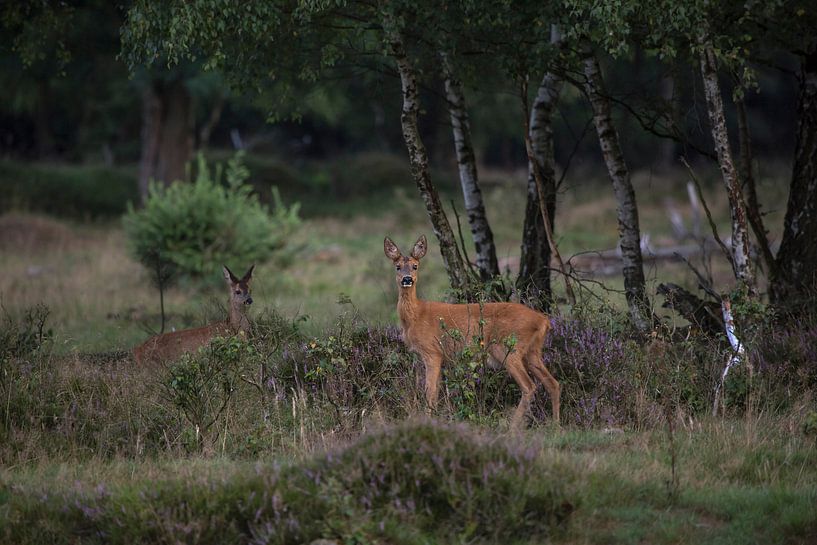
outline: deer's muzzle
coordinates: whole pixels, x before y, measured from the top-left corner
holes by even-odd
[[[401,286],[404,287],[410,287],[414,284],[414,279],[410,276],[404,276],[401,281]]]

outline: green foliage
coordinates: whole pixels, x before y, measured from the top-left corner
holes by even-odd
[[[416,386],[416,368],[412,359],[399,339],[399,331],[392,327],[375,327],[341,317],[333,329],[323,336],[311,339],[298,349],[292,346],[277,372],[279,385],[300,384],[306,391],[314,393],[318,402],[328,402],[334,409],[340,425],[346,426],[354,423],[367,412],[376,409],[395,416],[407,416],[417,404],[419,392]]]
[[[147,201],[142,209],[129,208],[124,220],[124,228],[129,238],[133,255],[152,271],[157,260],[172,264],[180,273],[196,277],[213,275],[225,263],[250,263],[263,262],[274,256],[282,259],[288,257],[284,251],[288,239],[300,223],[297,204],[287,208],[273,189],[274,204],[271,210],[261,204],[245,182],[249,176],[240,153],[229,161],[224,172],[227,186],[220,183],[222,169],[219,164],[212,173],[201,154],[198,159],[196,180],[191,184],[176,182],[166,188],[153,184]]]
[[[169,368],[167,375],[162,382],[168,400],[174,408],[180,411],[191,427],[188,431],[195,440],[195,446],[203,445],[213,425],[217,423],[230,403],[243,375],[257,355],[252,345],[241,335],[227,337],[217,337],[195,354],[186,354]]]
[[[489,353],[493,346],[502,345],[502,352],[509,355],[515,348],[517,341],[515,335],[500,341],[486,341],[484,335],[484,319],[479,318],[477,331],[467,340],[459,329],[449,328],[442,320],[440,325],[443,332],[441,338],[443,345],[449,349],[450,364],[445,365],[442,372],[443,384],[457,418],[470,421],[479,421],[489,419],[501,412],[507,403],[514,402],[508,398],[519,394],[518,389],[504,368],[504,361],[500,362],[498,367],[494,368],[489,365]]]
[[[24,164],[8,161],[0,161],[0,184],[4,188],[0,193],[0,212],[11,210],[27,210],[43,212],[57,216],[84,219],[116,216],[126,211],[128,201],[136,201],[136,178],[126,171],[94,166],[75,166],[63,165],[57,166]]]

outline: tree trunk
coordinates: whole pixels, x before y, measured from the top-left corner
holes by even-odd
[[[623,275],[626,299],[633,324],[640,331],[647,331],[651,325],[649,300],[647,296],[640,243],[640,231],[636,198],[631,182],[629,172],[620,147],[619,138],[612,121],[610,102],[605,89],[602,73],[597,58],[590,52],[585,59],[586,88],[594,113],[594,121],[603,155],[613,187],[617,203],[617,211],[623,266]]]
[[[139,168],[138,187],[141,202],[144,206],[148,196],[149,182],[156,177],[156,166],[159,149],[161,130],[162,105],[152,81],[151,82],[146,85],[142,95],[142,120],[141,143],[141,154]]]
[[[798,122],[793,171],[781,245],[777,255],[777,265],[770,286],[770,299],[774,304],[794,307],[796,303],[812,303],[817,289],[817,242],[817,156],[817,50],[812,50],[802,59],[798,111]]]
[[[661,97],[667,106],[667,113],[669,120],[669,133],[675,135],[681,135],[680,130],[681,109],[678,61],[673,59],[669,74],[660,81],[660,91]],[[662,166],[666,169],[671,169],[676,165],[679,152],[679,147],[677,141],[671,138],[663,138],[659,145],[661,161]]]
[[[138,182],[140,198],[143,204],[147,197],[149,180],[155,180],[166,185],[185,178],[186,165],[191,156],[193,145],[192,102],[189,92],[181,79],[166,83],[154,80],[147,84],[143,92],[142,131],[141,137],[142,145]]]
[[[536,166],[529,160],[528,170],[527,199],[523,229],[519,275],[517,281],[523,300],[542,310],[549,310],[551,301],[550,263],[551,252],[541,213],[535,173]],[[556,205],[556,188],[554,147],[552,125],[552,117],[563,83],[562,79],[549,71],[543,78],[531,108],[529,124],[529,136],[533,155],[537,163],[542,182],[543,196],[551,229],[553,230]]]
[[[742,97],[735,102],[737,113],[740,159],[740,178],[742,182],[742,188],[746,199],[745,203],[748,220],[757,241],[769,278],[771,276],[775,267],[775,260],[768,242],[766,230],[763,223],[756,191],[756,185],[753,168],[753,157],[748,119],[744,98]]]
[[[499,271],[493,235],[486,214],[478,179],[475,156],[471,140],[470,124],[462,85],[455,75],[447,53],[441,52],[441,58],[446,94],[451,121],[459,173],[466,211],[475,246],[477,265],[481,279],[487,281],[499,275]]]
[[[207,149],[212,132],[220,121],[225,103],[225,97],[223,93],[218,93],[207,120],[198,132],[198,149],[204,150]]]
[[[405,50],[402,37],[397,30],[386,30],[392,57],[396,62],[401,81],[403,101],[401,115],[401,121],[403,136],[409,156],[412,175],[423,199],[435,234],[439,242],[442,256],[452,289],[465,292],[468,284],[467,273],[452,230],[439,198],[437,191],[431,180],[427,153],[418,129],[419,95],[415,72]]]
[[[724,110],[717,72],[717,60],[712,45],[702,39],[701,70],[708,112],[713,138],[724,183],[728,194],[732,224],[731,252],[735,277],[749,289],[750,294],[755,293],[755,280],[750,260],[749,249],[749,239],[746,212],[740,183],[733,161],[724,114]]]
[[[193,128],[192,101],[183,79],[175,79],[163,88],[162,99],[163,104],[162,113],[162,128],[157,167],[157,178],[167,184],[177,180],[184,180],[186,166],[191,156],[193,147]]]

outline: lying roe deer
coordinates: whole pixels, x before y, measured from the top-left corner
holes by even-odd
[[[403,340],[408,348],[420,356],[425,366],[425,394],[429,408],[434,409],[437,403],[440,371],[446,357],[462,347],[462,342],[458,342],[444,332],[456,328],[466,340],[481,332],[492,366],[504,366],[522,390],[522,397],[512,417],[511,426],[518,429],[529,409],[535,390],[534,376],[542,383],[550,396],[554,423],[558,425],[560,417],[560,386],[542,362],[542,352],[544,339],[550,327],[550,320],[546,316],[518,303],[453,304],[418,300],[416,289],[419,261],[427,252],[427,242],[424,234],[416,242],[410,255],[404,256],[392,240],[386,237],[384,241],[385,255],[394,262],[399,293],[397,307],[402,329]],[[509,349],[506,340],[516,338],[514,347]]]
[[[154,336],[132,350],[136,364],[177,360],[184,353],[194,352],[199,348],[208,344],[214,337],[235,335],[241,333],[248,333],[250,329],[250,323],[245,313],[245,308],[252,303],[250,285],[254,264],[241,279],[237,279],[227,267],[223,265],[223,273],[230,290],[229,303],[229,320],[216,322],[197,328],[181,330]]]

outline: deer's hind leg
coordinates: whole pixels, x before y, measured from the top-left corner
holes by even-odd
[[[518,385],[521,391],[521,398],[511,420],[511,428],[516,430],[520,429],[524,419],[529,410],[532,398],[535,392],[535,384],[528,373],[522,358],[518,352],[513,351],[509,353],[496,354],[492,353],[493,358],[501,362],[504,358],[504,364],[509,373]]]
[[[560,387],[559,383],[549,371],[542,361],[541,350],[531,348],[525,355],[524,359],[528,371],[540,381],[547,392],[551,400],[553,419],[557,427],[560,423]]]

